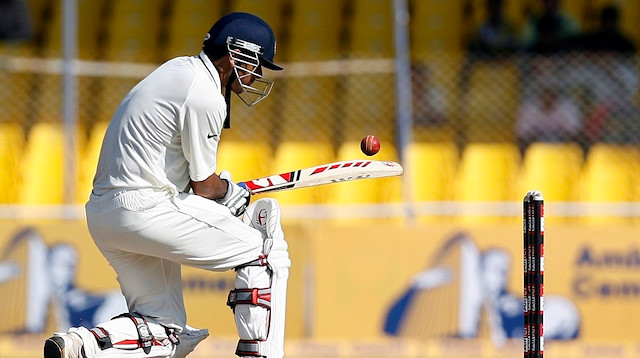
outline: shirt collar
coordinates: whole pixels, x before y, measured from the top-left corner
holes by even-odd
[[[220,78],[219,74],[217,70],[209,58],[205,53],[204,51],[201,51],[198,56],[201,59],[209,73],[214,82],[217,86],[217,87],[221,89],[222,87],[220,82]]]

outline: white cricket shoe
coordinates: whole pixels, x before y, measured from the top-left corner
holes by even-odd
[[[83,341],[76,333],[55,333],[52,337],[46,340],[44,346],[44,358],[87,358],[83,351]]]

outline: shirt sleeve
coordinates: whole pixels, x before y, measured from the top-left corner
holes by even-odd
[[[193,90],[183,106],[183,117],[181,135],[181,143],[184,155],[189,167],[189,175],[192,181],[203,181],[216,172],[217,162],[217,150],[226,113],[226,105],[220,92],[200,83],[195,85]]]

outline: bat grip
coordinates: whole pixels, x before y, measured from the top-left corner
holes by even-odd
[[[248,191],[253,195],[255,193],[247,186],[246,182],[237,182],[239,183],[235,183],[242,188],[247,190]]]

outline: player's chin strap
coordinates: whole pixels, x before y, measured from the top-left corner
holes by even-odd
[[[231,101],[231,95],[232,93],[231,84],[238,78],[233,70],[225,88],[225,100],[227,107],[227,112],[223,128],[230,128],[230,123]]]

